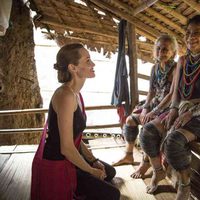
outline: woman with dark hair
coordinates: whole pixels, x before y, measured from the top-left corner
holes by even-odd
[[[87,147],[82,140],[82,133],[86,126],[86,117],[84,109],[83,100],[80,91],[84,84],[86,79],[95,77],[94,66],[96,65],[91,61],[89,53],[81,44],[70,44],[62,47],[57,54],[57,63],[53,66],[58,72],[58,81],[63,84],[54,92],[50,103],[48,115],[48,128],[46,141],[41,141],[39,148],[33,161],[32,188],[31,195],[32,199],[51,200],[69,200],[76,199],[76,197],[83,197],[88,200],[100,200],[104,199],[111,200],[117,200],[120,198],[120,194],[119,190],[109,183],[116,173],[114,168],[104,162],[97,159]],[[42,137],[45,138],[45,132]]]
[[[172,101],[169,114],[163,119],[163,124],[167,130],[169,130],[162,146],[167,161],[178,173],[180,180],[176,200],[188,200],[190,193],[190,175],[191,153],[189,145],[189,142],[199,140],[200,136],[200,15],[196,15],[188,21],[185,38],[187,49],[187,55],[180,57],[178,62],[175,79],[175,87],[172,98]],[[164,178],[165,174],[159,161],[159,147],[160,141],[156,140],[159,134],[158,130],[150,133],[145,132],[141,135],[142,147],[146,154],[150,157],[151,163],[154,169],[154,173],[150,184],[147,189],[147,192],[151,193],[156,190],[158,182]]]

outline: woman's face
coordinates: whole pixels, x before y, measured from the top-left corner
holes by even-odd
[[[95,77],[95,73],[94,68],[95,64],[92,61],[90,57],[89,53],[85,48],[81,48],[79,51],[79,52],[81,56],[80,60],[79,58],[79,64],[75,67],[77,67],[77,75],[81,78],[91,78]]]
[[[157,60],[159,60],[161,62],[166,62],[171,58],[174,56],[174,51],[172,45],[170,41],[163,41],[161,40],[157,42],[156,49],[156,56]]]
[[[193,54],[197,54],[200,53],[200,24],[191,24],[189,25],[188,26],[186,32],[185,39],[187,47]]]

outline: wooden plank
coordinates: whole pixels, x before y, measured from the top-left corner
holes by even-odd
[[[122,166],[116,167],[116,176],[113,180],[113,183],[120,189],[121,195],[121,199],[126,199],[143,200],[141,199],[150,200],[155,200],[155,197],[152,195],[146,193],[146,186],[143,180],[141,179],[132,179],[130,176],[130,172],[133,171],[133,166],[131,165],[124,165],[126,166]]]
[[[32,160],[34,155],[35,154],[32,153],[28,154],[24,154],[23,156],[20,154],[13,154],[7,162],[0,174],[0,199],[13,200],[13,199],[18,200],[29,200],[30,198],[30,193],[31,173],[31,168]]]
[[[113,183],[119,188],[122,195],[121,200],[133,199],[144,200],[156,199],[159,200],[174,200],[176,195],[176,191],[169,182],[165,179],[160,182],[159,185],[157,192],[153,195],[150,195],[146,193],[146,187],[150,182],[151,175],[152,173],[152,169],[150,168],[147,172],[144,178],[145,179],[134,179],[129,176],[137,169],[137,168],[142,158],[142,155],[140,151],[138,151],[135,147],[134,152],[134,156],[135,164],[133,165],[127,165],[115,167],[115,168],[117,172],[116,177],[113,179]],[[93,154],[100,159],[110,164],[112,164],[112,162],[117,160],[123,156],[125,148],[121,146],[121,148],[112,149],[112,148],[108,149],[104,149],[92,150]]]
[[[11,155],[10,154],[4,155],[0,154],[0,174],[1,172],[4,167],[6,163],[9,159]]]
[[[0,152],[2,152],[13,151],[16,147],[16,145],[9,145],[11,146],[7,145],[9,146],[0,146]]]
[[[30,198],[31,169],[32,160],[34,155],[33,153],[27,153],[25,154],[13,154],[8,160],[4,159],[5,160],[3,169],[0,173],[0,199],[3,200],[29,200]],[[113,183],[120,189],[121,193],[121,200],[156,200],[154,199],[163,200],[174,200],[176,193],[166,180],[162,181],[159,185],[158,192],[154,195],[150,195],[146,193],[146,184],[148,184],[150,180],[151,168],[148,172],[144,179],[132,179],[130,176],[135,170],[138,166],[142,156],[140,152],[135,148],[134,153],[135,165],[127,165],[116,167],[117,174],[113,181]],[[123,146],[119,148],[114,148],[100,149],[92,150],[95,156],[101,159],[110,164],[120,158],[124,153],[125,148]],[[119,144],[125,144],[123,140],[118,138],[101,138],[89,142],[89,144],[94,146],[100,144],[108,145]],[[29,150],[33,149],[37,147],[37,145],[24,145],[16,147],[16,151]]]

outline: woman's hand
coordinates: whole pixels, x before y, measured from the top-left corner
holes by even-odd
[[[169,130],[173,124],[175,119],[178,117],[178,111],[175,107],[174,109],[170,109],[170,111],[166,117],[160,122],[163,124],[164,124],[164,128],[167,130]]]
[[[90,173],[94,176],[102,180],[104,180],[106,177],[106,175],[104,171],[100,169],[94,168],[93,167]]]
[[[152,111],[148,113],[144,116],[142,123],[142,125],[143,125],[147,123],[156,117],[156,114]]]
[[[142,125],[145,123],[143,123],[146,115],[147,115],[148,111],[149,110],[144,108],[141,113],[139,117],[139,118]]]
[[[189,111],[186,112],[182,114],[175,120],[174,125],[175,129],[177,129],[183,126],[189,122],[190,121],[192,117],[192,113]]]
[[[105,166],[100,162],[102,161],[97,160],[97,161],[93,163],[92,167],[99,169],[100,169],[105,172],[106,175],[105,168]]]

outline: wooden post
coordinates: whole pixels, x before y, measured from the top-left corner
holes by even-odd
[[[133,24],[129,23],[127,25],[128,44],[129,51],[128,52],[129,59],[130,79],[130,89],[131,107],[131,112],[137,103],[138,103],[139,99],[138,88],[137,71],[137,57],[136,40],[136,34],[135,27]]]

